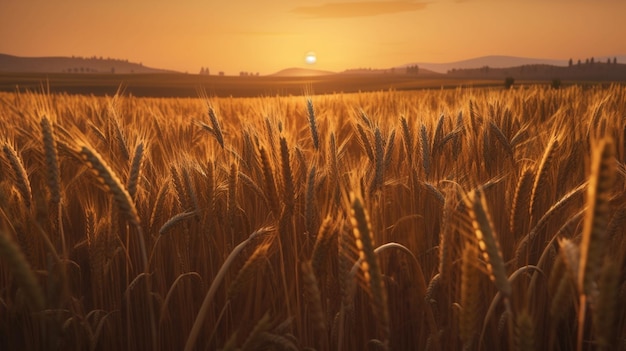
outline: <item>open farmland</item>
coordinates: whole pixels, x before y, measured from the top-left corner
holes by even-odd
[[[419,77],[402,74],[338,74],[310,77],[286,76],[204,76],[193,74],[167,73],[153,74],[100,74],[38,73],[2,73],[0,77],[0,92],[22,92],[31,91],[36,92],[44,90],[48,92],[103,96],[107,95],[112,96],[121,90],[126,95],[141,97],[183,97],[192,98],[197,97],[199,91],[205,91],[212,96],[225,97],[290,96],[301,96],[306,85],[315,94],[350,93],[372,91],[397,90],[411,90],[431,88],[453,88],[458,86],[491,87],[503,86],[503,80],[499,78],[452,78],[438,75]],[[538,82],[527,80],[524,84]]]
[[[583,89],[577,86],[556,90],[538,86],[512,90],[463,88],[442,90],[254,98],[157,98],[75,96],[63,94],[0,93],[0,349],[127,350],[386,350],[573,350],[617,350],[626,348],[626,237],[626,87]]]

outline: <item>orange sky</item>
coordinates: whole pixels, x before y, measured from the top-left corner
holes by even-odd
[[[97,1],[73,0],[0,0],[0,53],[24,56],[99,56],[127,59],[149,66],[197,73],[202,66],[210,68],[211,72],[224,71],[228,74],[249,71],[267,74],[289,67],[306,66],[304,59],[307,52],[314,51],[319,59],[313,68],[337,71],[359,67],[383,68],[414,62],[446,62],[493,54],[560,59],[626,55],[626,19],[626,0],[468,0],[418,1],[246,0],[190,0],[177,2],[170,0],[119,0]]]

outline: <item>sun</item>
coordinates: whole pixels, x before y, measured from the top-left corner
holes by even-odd
[[[315,53],[313,52],[308,52],[305,57],[305,61],[307,64],[312,65],[316,63],[317,59],[317,57]]]

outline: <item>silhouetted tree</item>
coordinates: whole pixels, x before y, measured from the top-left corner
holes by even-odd
[[[579,67],[581,65],[581,61],[582,60],[578,59],[577,64]]]
[[[589,61],[588,57],[585,61],[585,64],[588,65],[590,61]]]
[[[406,68],[406,72],[407,74],[416,75],[419,73],[419,67],[418,65],[414,65],[412,66],[407,66]]]
[[[613,59],[613,64],[617,64],[617,60],[615,56]]]
[[[510,89],[514,83],[514,81],[515,81],[513,77],[506,77],[505,80],[504,84],[506,89]]]
[[[569,62],[568,64],[570,68],[571,67],[573,66],[573,61],[570,57]]]
[[[607,64],[611,64],[611,59],[609,58],[607,58]]]
[[[594,64],[594,58],[592,57],[590,61],[590,64]]]

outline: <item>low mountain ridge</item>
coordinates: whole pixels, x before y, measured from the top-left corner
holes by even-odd
[[[175,73],[174,71],[147,67],[140,63],[136,63],[125,60],[97,57],[93,56],[88,58],[80,57],[22,57],[4,54],[0,54],[0,72],[23,73],[21,72],[38,73],[141,73]]]

